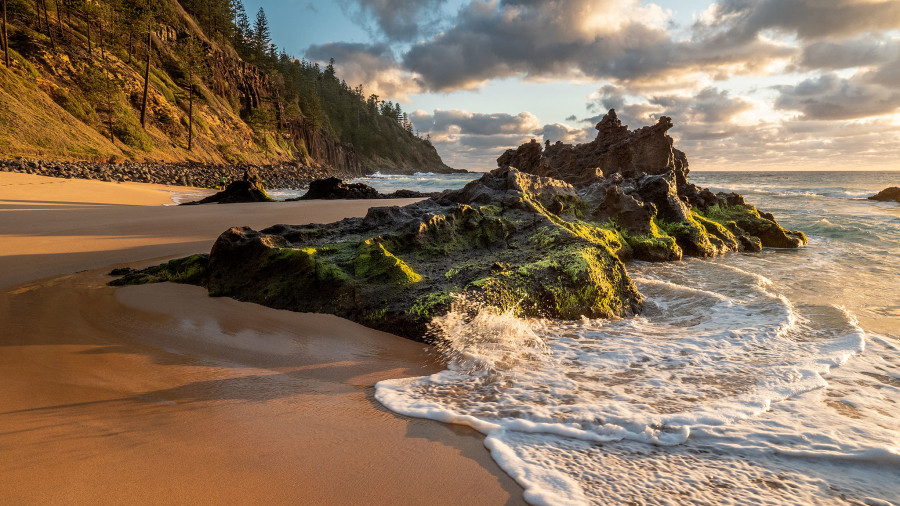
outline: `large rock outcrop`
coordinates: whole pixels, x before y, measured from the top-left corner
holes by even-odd
[[[892,201],[900,203],[900,187],[890,187],[883,190],[875,195],[868,197],[869,200],[884,201]]]
[[[525,172],[564,180],[573,185],[584,202],[587,216],[594,221],[607,223],[619,230],[632,247],[636,258],[653,261],[680,259],[684,255],[707,257],[731,251],[758,251],[763,247],[796,248],[806,243],[806,237],[800,232],[782,229],[771,214],[762,213],[735,194],[714,194],[687,181],[689,170],[686,154],[674,148],[672,138],[666,134],[673,125],[669,117],[662,116],[656,124],[631,131],[619,120],[614,110],[610,110],[596,126],[599,135],[591,142],[574,146],[559,142],[542,147],[534,140],[504,153],[498,160],[499,167],[514,167]]]
[[[522,315],[566,319],[633,315],[641,310],[643,300],[622,263],[634,258],[652,261],[680,260],[683,255],[710,256],[730,251],[758,251],[764,246],[794,248],[806,242],[802,233],[784,230],[771,215],[745,203],[740,194],[714,194],[687,182],[687,160],[665,133],[672,123],[666,117],[655,126],[629,132],[611,112],[598,125],[598,139],[585,145],[542,148],[531,142],[500,157],[500,167],[463,187],[404,207],[372,207],[366,216],[324,225],[278,225],[259,231],[242,226],[227,230],[216,241],[207,259],[199,256],[127,274],[118,284],[167,280],[204,284],[210,293],[295,311],[332,313],[380,330],[429,341],[429,322],[460,298]]]
[[[595,126],[599,133],[592,142],[576,145],[562,143],[548,144],[543,148],[535,139],[514,150],[508,150],[498,158],[498,167],[511,166],[528,173],[564,180],[575,186],[584,186],[615,172],[627,177],[634,177],[641,174],[660,174],[687,164],[683,153],[673,149],[673,139],[666,134],[672,126],[671,118],[663,116],[656,125],[648,126],[632,131],[622,124],[613,109]]]
[[[574,188],[562,181],[525,174],[513,169],[497,169],[459,190],[403,207],[372,208],[365,218],[348,219],[326,225],[276,226],[260,231],[241,226],[224,231],[212,247],[204,282],[210,293],[295,311],[332,313],[380,329],[415,339],[427,339],[428,322],[436,315],[446,311],[456,293],[501,309],[516,308],[520,315],[572,319],[631,315],[640,311],[642,298],[627,273],[622,260],[630,257],[631,249],[614,229],[591,225],[578,218],[582,202]],[[157,268],[153,273],[134,272],[119,282],[180,279],[177,272],[168,277]]]

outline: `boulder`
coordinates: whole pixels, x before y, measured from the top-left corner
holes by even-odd
[[[900,187],[890,187],[883,190],[875,195],[868,197],[869,200],[884,201],[892,201],[900,203]]]
[[[214,203],[224,204],[233,203],[260,202],[270,202],[275,201],[267,193],[264,185],[262,181],[258,176],[255,170],[250,169],[245,172],[242,179],[228,184],[224,190],[198,201],[185,203],[180,205],[192,205]]]
[[[375,199],[382,197],[376,189],[368,185],[361,183],[347,183],[340,179],[335,177],[328,177],[330,178],[316,180],[311,182],[307,193],[297,199],[298,200],[327,199]]]
[[[389,199],[412,198],[424,198],[438,195],[434,193],[426,193],[404,189],[397,190],[388,194],[382,194],[372,187],[362,183],[348,183],[338,178],[332,177],[312,181],[306,194],[300,197],[287,200],[306,200],[323,199],[327,200],[338,199]]]

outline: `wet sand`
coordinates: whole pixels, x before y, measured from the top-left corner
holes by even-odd
[[[465,428],[399,416],[384,409],[373,399],[374,383],[384,378],[426,374],[441,369],[441,362],[425,346],[330,316],[291,313],[209,296],[199,287],[165,284],[114,289],[105,285],[110,266],[206,251],[218,234],[233,224],[263,227],[278,223],[324,222],[365,213],[368,206],[410,202],[306,202],[218,206],[162,207],[170,199],[165,186],[72,181],[0,172],[0,390],[0,498],[12,504],[232,503],[521,504],[522,490],[493,463],[478,434]]]

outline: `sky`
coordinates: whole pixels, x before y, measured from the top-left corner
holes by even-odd
[[[243,0],[251,20],[260,6],[265,9],[275,43],[295,57],[324,62],[334,57],[338,74],[352,85],[363,84],[365,93],[400,103],[421,136],[428,135],[447,165],[470,170],[490,170],[503,151],[533,139],[581,143],[597,137],[594,126],[611,107],[631,129],[654,123],[663,115],[671,117],[675,126],[669,132],[678,148],[687,153],[691,170],[900,170],[900,0],[559,0]]]

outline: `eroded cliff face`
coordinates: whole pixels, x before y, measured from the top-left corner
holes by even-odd
[[[371,172],[357,154],[353,147],[339,142],[333,137],[324,133],[321,129],[312,128],[306,121],[300,119],[288,123],[287,127],[291,138],[295,144],[302,143],[305,147],[310,157],[318,163],[331,169],[330,172],[334,175],[346,178],[355,178]]]
[[[298,149],[298,156],[307,155],[308,159],[300,161],[328,168],[331,174],[348,178],[363,176],[368,171],[353,147],[342,143],[319,128],[315,128],[302,118],[287,120],[284,114],[284,104],[277,88],[272,85],[270,77],[256,66],[212,48],[207,57],[212,76],[213,90],[216,94],[224,96],[232,95],[239,98],[241,106],[241,115],[246,118],[252,110],[262,107],[271,109],[283,136]]]
[[[224,96],[231,94],[237,95],[240,99],[243,113],[247,113],[253,108],[260,108],[263,99],[277,99],[270,82],[269,76],[262,71],[256,66],[234,57],[230,56],[219,50],[210,48],[207,58],[207,63],[212,75],[212,89],[217,95]]]

